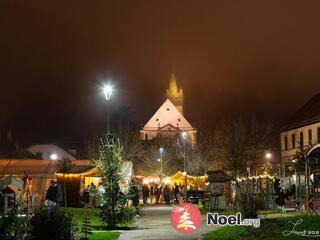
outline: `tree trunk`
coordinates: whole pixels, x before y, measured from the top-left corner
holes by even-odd
[[[63,181],[64,187],[63,185],[64,197],[64,207],[67,207],[67,198],[66,189],[66,185],[65,172],[63,175]]]

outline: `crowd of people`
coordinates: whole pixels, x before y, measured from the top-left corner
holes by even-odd
[[[144,205],[151,204],[171,204],[169,203],[178,204],[183,200],[185,196],[186,190],[184,186],[175,184],[173,186],[165,185],[164,186],[156,184],[149,184],[151,185],[143,184],[141,188],[134,180],[132,180],[129,187],[128,198],[132,201],[132,205],[136,208],[137,212],[137,216],[139,216],[140,209],[139,206],[140,200],[141,198]]]
[[[177,203],[175,204],[180,203],[180,201],[184,198],[185,194],[185,188],[182,184],[178,185],[175,182],[175,184],[170,187],[170,186],[166,184],[164,186],[156,184],[149,184],[151,185],[143,184],[140,191],[139,187],[140,188],[141,187],[137,186],[136,193],[136,200],[138,197],[143,199],[142,200],[143,204],[147,205],[148,204],[159,204],[166,203],[164,204]]]

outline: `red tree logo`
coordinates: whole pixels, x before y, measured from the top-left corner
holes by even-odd
[[[201,223],[201,214],[198,208],[192,204],[188,203],[181,203],[172,210],[171,215],[171,223],[174,229],[178,232],[182,234],[190,234],[192,233],[200,227]]]

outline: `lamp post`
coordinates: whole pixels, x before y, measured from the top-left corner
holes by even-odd
[[[185,201],[187,201],[187,179],[186,164],[186,144],[187,134],[186,132],[182,132],[182,136],[184,145],[184,170],[183,174],[185,178]]]
[[[298,178],[297,174],[297,170],[295,165],[294,169],[295,179],[295,187],[296,185],[295,190],[295,198],[298,199],[299,207],[300,210],[300,201],[301,203],[300,198],[300,196],[298,196],[298,187],[300,191],[300,173],[299,176],[299,184],[297,184],[297,176]],[[296,159],[295,159],[292,160],[293,164],[294,166],[297,161]]]
[[[309,177],[308,162],[308,154],[305,154],[305,177],[306,193],[306,198],[308,202],[309,199],[310,190],[309,185]]]
[[[250,167],[247,167],[247,173],[249,179],[251,176],[251,174]]]
[[[160,156],[160,160],[159,158],[160,162],[160,184],[162,187],[162,170],[163,172],[162,167],[163,153],[164,149],[161,147],[159,148]]]
[[[109,84],[108,84],[103,87],[103,92],[105,96],[106,100],[109,106],[109,104],[110,100],[111,102],[111,98],[113,91],[113,87]],[[107,133],[109,136],[110,132],[110,120],[109,107],[108,105],[107,121]]]

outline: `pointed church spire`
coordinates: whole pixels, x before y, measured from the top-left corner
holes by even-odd
[[[183,114],[183,99],[184,97],[182,88],[179,89],[177,83],[176,78],[174,74],[172,74],[170,80],[169,87],[166,91],[167,98],[176,106],[179,111]]]
[[[179,92],[175,76],[176,75],[172,74],[170,79],[169,88],[167,90],[167,96],[168,98],[177,96],[179,93]]]

